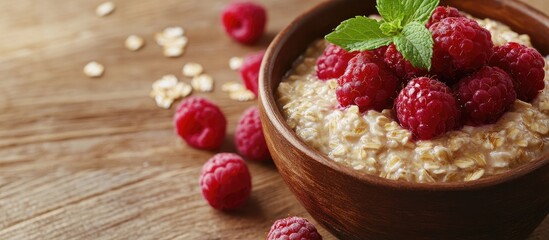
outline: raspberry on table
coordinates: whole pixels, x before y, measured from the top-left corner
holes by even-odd
[[[244,157],[251,160],[258,161],[264,161],[270,159],[270,155],[265,139],[262,129],[259,110],[257,107],[251,107],[245,111],[236,128],[235,135],[235,142],[239,153]]]
[[[361,52],[351,59],[343,75],[338,80],[338,85],[336,89],[336,93],[337,99],[341,106],[346,107],[352,105],[357,105],[362,112],[372,109],[380,111],[390,106],[392,100],[396,93],[399,81],[385,66],[383,62],[375,60],[373,55],[368,52]]]
[[[251,91],[257,96],[258,96],[259,73],[261,64],[265,53],[265,51],[261,51],[256,53],[248,55],[244,58],[242,65],[240,69],[240,75],[244,84],[247,89]]]
[[[406,82],[412,78],[424,75],[428,72],[427,71],[419,68],[414,67],[409,61],[405,59],[401,53],[397,50],[395,44],[390,44],[387,49],[384,56],[384,61],[388,67],[392,70],[395,75],[400,78]]]
[[[210,158],[203,166],[200,178],[200,185],[203,196],[206,200],[213,208],[221,210],[231,210],[242,206],[250,196],[251,190],[251,177],[247,166],[242,158],[236,154],[230,153],[219,153]]]
[[[449,84],[457,77],[473,71],[485,65],[493,54],[493,44],[490,32],[481,26],[474,20],[462,17],[449,17],[441,20],[433,24],[429,29],[431,31],[434,42],[432,64],[431,74],[437,75],[439,79],[443,80]]]
[[[267,20],[267,14],[265,9],[261,5],[250,2],[236,2],[228,5],[222,12],[222,21],[225,31],[234,39],[239,42],[247,45],[256,43],[264,33],[265,27]]]
[[[458,100],[463,108],[463,116],[466,124],[473,125],[481,125],[496,122],[509,108],[515,102],[516,96],[511,77],[504,71],[496,67],[485,66],[471,75],[464,78],[459,81],[456,87],[456,93]]]
[[[545,86],[544,78],[545,76],[544,68],[545,62],[543,57],[537,50],[515,42],[510,42],[504,45],[495,47],[493,56],[490,60],[489,65],[499,67],[508,73],[512,78],[517,97],[519,99],[523,101],[529,102],[533,100]]]
[[[446,7],[442,6],[438,6],[434,11],[427,23],[426,26],[428,28],[434,24],[434,23],[438,22],[443,19],[450,17],[466,17],[466,16],[460,13],[459,10],[453,7],[447,6]]]
[[[204,98],[198,97],[190,97],[182,102],[177,109],[174,118],[174,126],[177,134],[187,142],[191,146],[200,149],[214,150],[220,147],[224,140],[226,132],[227,122],[224,115],[216,105]]]
[[[334,44],[329,44],[326,48],[321,56],[317,60],[316,67],[317,65],[317,77],[322,80],[327,80],[336,78],[340,77],[344,73],[350,59],[354,57],[358,53],[354,52],[350,53],[338,46]]]
[[[460,111],[457,101],[449,87],[437,80],[425,77],[420,77],[411,80],[404,89],[403,88],[395,101],[395,108],[397,116],[401,126],[411,131],[415,138],[421,140],[427,140],[459,127]]]
[[[306,219],[298,217],[287,217],[289,218],[281,219],[277,220],[272,226],[267,236],[266,240],[294,240],[292,239],[301,240],[322,240],[322,236],[318,232],[314,225]]]

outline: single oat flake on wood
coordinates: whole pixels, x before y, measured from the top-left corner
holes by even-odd
[[[169,57],[180,57],[184,52],[183,48],[175,46],[171,46],[167,47],[165,45],[163,52],[164,56]]]
[[[94,61],[92,61],[85,65],[85,66],[83,69],[83,73],[87,76],[93,78],[97,78],[102,76],[104,72],[104,66],[101,64]]]
[[[230,69],[235,71],[240,70],[241,67],[243,63],[243,58],[239,57],[233,57],[229,59],[229,65]]]
[[[239,82],[231,81],[232,82],[227,82],[222,85],[221,89],[225,92],[232,92],[241,90],[245,89],[245,86]]]
[[[192,79],[191,84],[193,88],[194,89],[201,92],[211,92],[213,89],[213,78],[209,75],[205,74],[201,74],[201,75],[196,76]]]
[[[229,97],[233,100],[240,101],[250,101],[255,99],[255,94],[247,89],[240,89],[242,90],[233,91],[229,93]]]
[[[132,51],[137,51],[143,47],[145,43],[144,39],[142,37],[135,35],[129,35],[125,41],[125,44],[126,48]]]
[[[189,77],[196,77],[203,73],[203,66],[197,63],[193,63],[191,62],[186,64],[185,64],[182,69],[182,72],[184,76]]]
[[[224,83],[221,87],[222,92],[228,92],[229,94],[229,98],[233,100],[240,101],[247,101],[254,100],[256,96],[255,95],[254,93],[247,89],[246,88],[242,83],[234,81]]]
[[[115,9],[115,5],[114,3],[109,1],[110,2],[105,2],[99,5],[96,9],[96,15],[103,17],[108,15],[112,13]]]

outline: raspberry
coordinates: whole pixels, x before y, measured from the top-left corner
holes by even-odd
[[[338,46],[333,44],[329,44],[322,54],[317,60],[317,75],[319,79],[324,80],[332,79],[340,77],[344,73],[350,59],[357,55],[354,52],[350,53],[346,51],[342,48]]]
[[[357,105],[361,112],[372,109],[380,111],[387,107],[396,93],[399,81],[384,65],[383,63],[375,60],[373,55],[367,52],[361,52],[350,60],[345,72],[338,80],[338,86],[336,90],[337,99],[341,106],[346,107],[350,105]]]
[[[510,76],[502,70],[496,67],[485,66],[471,75],[460,80],[456,88],[456,93],[458,100],[463,107],[463,113],[466,124],[473,125],[479,125],[496,122],[509,108],[514,102],[516,98],[516,94],[513,88],[513,83]]]
[[[196,97],[191,97],[181,103],[178,108],[174,116],[174,126],[178,135],[186,141],[189,145],[199,149],[206,149],[211,150],[219,148],[223,142],[226,132],[227,122],[225,116],[217,106],[204,98]]]
[[[457,127],[459,123],[460,113],[459,107],[456,100],[449,87],[439,81],[425,77],[419,77],[411,80],[400,93],[395,101],[395,107],[398,119],[402,127],[410,130],[416,139],[425,140],[433,138]]]
[[[237,208],[243,205],[250,195],[251,191],[251,177],[247,166],[241,157],[232,153],[220,153],[215,155],[204,164],[200,179],[200,185],[203,196],[206,200],[213,208],[221,210],[228,210]]]
[[[306,219],[298,217],[287,217],[289,218],[281,219],[277,220],[272,226],[267,236],[266,240],[281,240],[285,239],[308,240],[322,240],[322,236],[318,232],[314,225]]]
[[[373,50],[368,51],[371,52],[373,54],[376,59],[384,59],[385,57],[386,52],[389,46],[383,46]]]
[[[424,75],[428,72],[425,70],[414,67],[410,62],[403,57],[401,53],[397,50],[395,45],[391,44],[387,49],[384,56],[384,61],[386,64],[393,72],[396,76],[406,81],[412,78]]]
[[[247,2],[237,2],[228,5],[222,12],[222,22],[225,30],[232,38],[241,43],[246,44],[252,44],[258,41],[264,32],[267,19],[267,15],[265,10],[262,6],[255,3]]]
[[[459,77],[458,71],[454,65],[451,57],[433,49],[432,62],[431,69],[429,73],[430,75],[434,75],[444,82],[449,85],[453,85]]]
[[[260,119],[259,110],[257,107],[251,107],[245,111],[236,128],[235,137],[235,142],[238,150],[241,155],[251,160],[262,161],[270,159],[270,154],[268,149],[266,143],[264,136]]]
[[[517,98],[524,101],[529,102],[533,100],[545,86],[544,79],[545,75],[544,68],[545,62],[543,56],[535,49],[514,42],[510,42],[502,46],[498,46],[494,48],[494,54],[490,60],[489,65],[498,67],[504,70],[512,77],[515,90],[517,94]]]
[[[259,73],[263,57],[265,53],[264,50],[256,53],[252,54],[246,56],[240,69],[240,75],[244,84],[248,90],[252,91],[257,97],[258,93]]]
[[[493,45],[490,32],[482,27],[474,20],[461,17],[449,17],[441,20],[433,24],[429,29],[432,33],[434,43],[431,73],[436,75],[449,83],[459,75],[471,72],[485,65],[493,53]]]
[[[455,8],[449,6],[445,7],[441,6],[438,6],[434,11],[426,25],[427,29],[435,23],[445,18],[452,17],[466,17],[466,16],[462,14]]]

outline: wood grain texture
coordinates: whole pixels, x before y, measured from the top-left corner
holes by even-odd
[[[246,47],[235,43],[226,37],[219,24],[219,12],[229,1],[171,0],[114,1],[118,7],[112,15],[101,19],[95,15],[95,7],[103,1],[63,1],[59,0],[39,1],[26,0],[14,1],[0,0],[0,31],[4,33],[0,41],[0,182],[0,239],[262,239],[274,220],[291,215],[310,217],[291,194],[272,164],[249,163],[253,179],[252,197],[242,210],[226,213],[213,210],[202,200],[198,186],[198,178],[201,166],[214,153],[194,150],[188,147],[175,136],[171,124],[172,110],[160,110],[148,96],[152,82],[165,74],[180,74],[181,65],[189,61],[201,63],[216,80],[215,92],[211,94],[200,94],[219,104],[228,117],[229,131],[223,151],[234,151],[233,132],[241,113],[255,102],[237,103],[220,91],[221,83],[239,79],[238,74],[229,69],[227,63],[230,57],[244,55],[266,47],[271,38],[301,12],[317,4],[321,0],[260,0],[270,10],[267,35],[258,46]],[[190,41],[185,56],[175,59],[168,59],[162,56],[160,48],[154,43],[153,34],[171,25],[184,26]],[[82,67],[92,59],[106,65],[105,76],[99,79],[90,79],[83,76]],[[130,52],[123,47],[124,39],[131,34],[137,34],[146,38],[147,44],[140,52]],[[530,239],[548,239],[549,233],[548,218]],[[545,13],[549,13],[549,4],[543,0],[528,0]],[[325,239],[334,239],[323,228],[319,227]]]

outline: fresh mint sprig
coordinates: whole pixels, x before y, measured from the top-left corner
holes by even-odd
[[[348,51],[360,51],[371,50],[394,43],[398,51],[402,54],[405,59],[409,60],[414,67],[430,70],[434,43],[430,32],[425,26],[431,15],[439,3],[439,0],[377,0],[377,9],[382,18],[381,21],[361,16],[355,17],[342,22],[334,31],[326,36],[326,40],[343,48]]]

